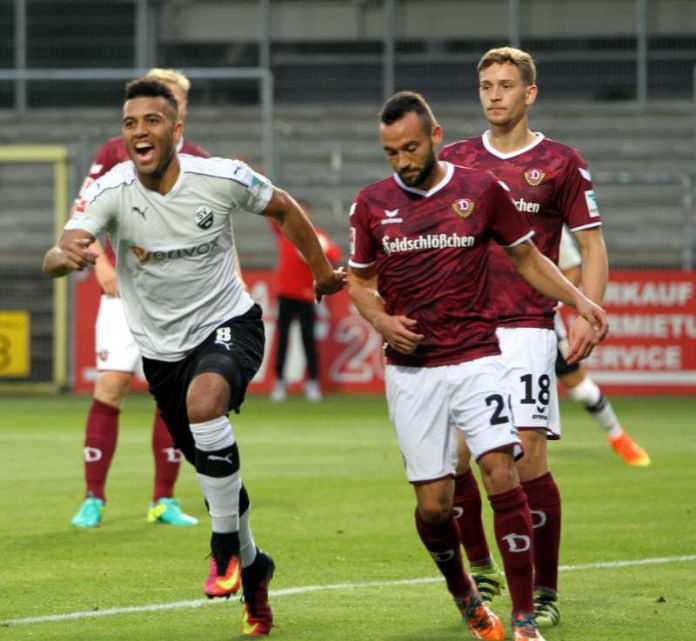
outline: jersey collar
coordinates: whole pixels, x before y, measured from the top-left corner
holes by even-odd
[[[397,173],[392,174],[395,181],[403,190],[425,197],[429,197],[436,193],[445,187],[450,181],[454,172],[454,166],[450,163],[445,161],[446,168],[444,176],[440,182],[428,190],[424,190],[409,186],[404,183]]]
[[[485,131],[482,136],[482,143],[485,149],[491,154],[501,159],[509,159],[523,154],[540,144],[546,137],[540,132],[534,132],[536,139],[528,145],[520,149],[507,153],[500,152],[491,145],[489,141],[489,131]]]

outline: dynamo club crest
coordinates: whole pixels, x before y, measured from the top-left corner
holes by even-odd
[[[470,216],[473,212],[475,208],[475,204],[472,200],[465,198],[459,199],[452,204],[452,208],[457,216],[464,218]]]
[[[532,187],[536,187],[543,181],[545,177],[545,173],[541,170],[537,169],[530,169],[524,173],[524,179],[527,184]]]

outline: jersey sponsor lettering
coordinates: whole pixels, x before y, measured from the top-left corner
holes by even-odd
[[[131,250],[141,264],[146,264],[149,260],[160,261],[164,261],[203,256],[211,253],[218,245],[218,239],[214,239],[210,241],[203,243],[194,247],[163,250],[148,250],[139,246],[132,247]]]
[[[536,202],[528,202],[523,198],[519,198],[514,200],[515,204],[519,211],[523,212],[532,213],[539,213],[541,208],[540,204]]]
[[[462,236],[455,234],[442,234],[436,235],[422,235],[415,238],[402,237],[394,239],[388,236],[382,237],[382,243],[385,253],[389,255],[398,252],[405,252],[435,249],[458,248],[466,248],[474,246],[475,239],[471,236]]]

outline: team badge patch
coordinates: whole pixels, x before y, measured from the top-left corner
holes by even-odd
[[[207,229],[211,227],[213,223],[213,211],[209,208],[205,206],[201,206],[196,210],[195,215],[195,221],[198,226],[203,229]]]
[[[472,200],[464,198],[465,199],[459,199],[452,204],[452,209],[454,210],[455,214],[463,218],[470,216],[473,212],[475,208],[475,204]]]
[[[98,352],[98,357],[100,361],[104,362],[108,359],[109,355],[109,351],[105,349],[103,349]]]
[[[524,179],[527,184],[532,187],[538,186],[543,181],[545,177],[545,173],[538,169],[530,169],[524,173]]]

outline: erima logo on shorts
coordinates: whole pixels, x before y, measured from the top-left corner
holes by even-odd
[[[390,255],[394,253],[436,249],[461,248],[473,247],[476,239],[472,236],[461,236],[457,234],[431,234],[429,235],[420,235],[414,238],[401,237],[393,239],[389,236],[385,235],[382,239],[382,245],[386,254]]]
[[[204,256],[211,253],[217,246],[217,239],[202,244],[195,247],[164,250],[157,250],[151,251],[139,246],[132,247],[131,250],[141,264],[145,264],[151,259],[159,262],[181,258]]]

